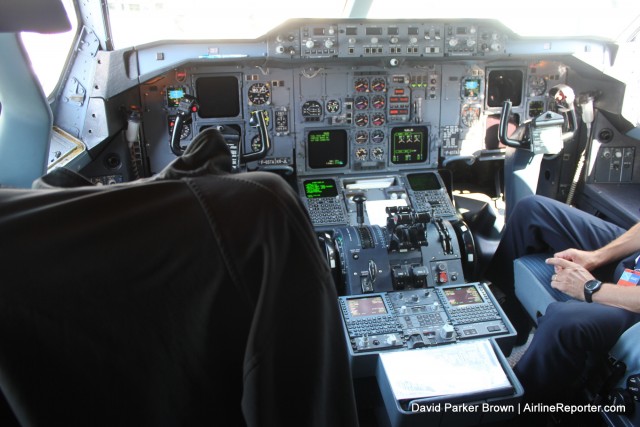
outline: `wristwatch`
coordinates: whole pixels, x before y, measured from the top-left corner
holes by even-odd
[[[584,293],[585,301],[589,303],[592,303],[592,298],[593,294],[600,290],[602,286],[603,282],[593,279],[595,280],[590,280],[585,283],[584,286]]]

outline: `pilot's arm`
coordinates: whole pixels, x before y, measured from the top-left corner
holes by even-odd
[[[548,258],[547,263],[553,265],[556,273],[552,276],[551,286],[579,300],[584,300],[584,283],[595,278],[589,271],[602,265],[619,260],[636,252],[640,252],[640,222],[622,235],[605,246],[597,250],[591,251],[583,251],[575,249],[569,249],[555,254],[553,258]],[[629,287],[625,286],[618,286],[612,283],[604,283],[598,292],[594,293],[592,297],[593,302],[617,307],[640,313],[640,286]]]

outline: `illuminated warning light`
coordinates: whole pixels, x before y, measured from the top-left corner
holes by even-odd
[[[394,90],[394,94],[397,95],[403,95],[405,92],[403,88],[397,88],[395,89]]]
[[[182,69],[176,71],[176,80],[180,82],[184,82],[186,80],[187,74],[186,70],[182,70]]]

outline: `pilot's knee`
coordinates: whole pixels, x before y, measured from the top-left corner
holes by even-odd
[[[575,302],[553,302],[548,306],[544,316],[539,319],[537,334],[555,337],[564,341],[573,341],[580,338],[585,329],[586,324],[590,320],[584,315],[586,314],[583,310],[583,303]]]
[[[527,215],[537,210],[544,205],[545,201],[544,196],[534,195],[528,195],[519,200],[514,209],[514,213],[519,212],[523,214],[523,215]]]

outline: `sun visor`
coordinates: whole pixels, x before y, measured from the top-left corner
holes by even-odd
[[[61,1],[57,0],[9,0],[3,4],[0,16],[0,33],[34,32],[41,33],[59,33],[68,31],[72,28],[64,7]]]

